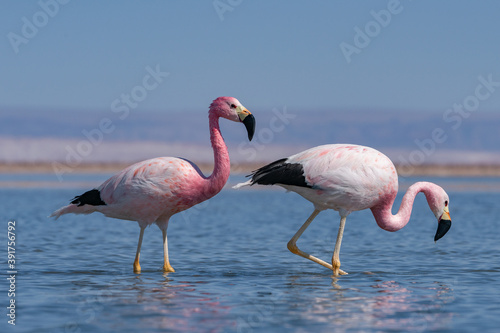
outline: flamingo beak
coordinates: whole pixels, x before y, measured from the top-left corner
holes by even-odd
[[[451,218],[449,212],[448,207],[445,207],[445,209],[438,221],[438,227],[434,239],[435,242],[444,236],[448,231],[451,227],[452,221],[451,223]]]
[[[253,137],[255,130],[255,124],[256,124],[254,116],[246,109],[242,107],[238,107],[237,113],[240,120],[245,126],[248,134],[248,138],[250,142],[251,141]]]

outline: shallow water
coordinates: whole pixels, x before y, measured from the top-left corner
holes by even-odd
[[[49,214],[86,188],[0,188],[0,205],[2,257],[0,306],[5,309],[0,321],[0,332],[163,332],[168,331],[203,332],[336,332],[434,331],[438,332],[497,331],[500,326],[500,244],[499,239],[500,191],[473,189],[468,185],[469,179],[432,179],[450,188],[450,209],[453,225],[448,234],[436,243],[432,242],[437,224],[422,194],[417,197],[410,222],[405,228],[393,234],[379,229],[369,211],[355,212],[348,217],[340,256],[342,267],[349,275],[335,278],[322,266],[292,254],[286,248],[286,244],[312,211],[312,205],[295,194],[265,188],[237,191],[226,189],[213,199],[172,218],[169,228],[169,249],[175,273],[162,274],[162,254],[161,233],[156,226],[146,229],[141,256],[142,273],[137,275],[131,272],[139,231],[137,223],[110,219],[97,214],[86,216],[65,216],[56,221],[46,218]],[[321,213],[298,242],[299,247],[328,261],[332,253],[340,217],[335,211]],[[16,219],[16,327],[9,326],[5,308],[9,305],[7,274],[7,223]],[[83,180],[99,184],[101,175]],[[485,184],[498,183],[498,179],[492,179]]]

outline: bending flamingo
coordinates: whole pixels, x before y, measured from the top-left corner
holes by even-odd
[[[154,223],[163,231],[164,260],[163,271],[168,272],[175,272],[169,262],[167,239],[167,229],[169,220],[172,216],[212,197],[219,193],[226,183],[230,173],[230,162],[228,152],[219,128],[219,121],[220,117],[245,124],[250,141],[255,131],[255,120],[253,116],[237,99],[230,97],[219,97],[210,105],[209,118],[210,138],[214,153],[214,171],[209,177],[205,177],[196,165],[186,159],[171,157],[161,157],[139,162],[123,170],[103,183],[97,188],[75,197],[70,204],[55,211],[51,216],[58,218],[62,215],[70,213],[79,214],[89,214],[95,212],[99,212],[109,217],[127,220],[137,221],[140,227],[140,232],[136,255],[133,266],[135,272],[139,273],[141,269],[139,262],[142,241],[145,228]]]
[[[334,274],[348,274],[340,269],[339,254],[346,218],[351,212],[370,208],[379,227],[388,231],[396,231],[404,227],[409,221],[415,196],[420,192],[424,193],[430,208],[438,220],[438,227],[434,239],[436,241],[445,235],[451,226],[449,211],[449,196],[439,185],[427,182],[418,182],[409,187],[403,198],[398,214],[393,215],[391,210],[398,191],[398,179],[395,167],[389,158],[375,149],[356,145],[332,144],[312,148],[287,158],[281,159],[262,167],[251,174],[251,179],[246,182],[238,184],[234,188],[255,184],[270,185],[279,185],[290,191],[296,192],[314,204],[314,211],[288,243],[287,247],[293,253],[311,260],[333,270]],[[331,264],[302,251],[295,245],[298,239],[318,214],[325,209],[332,209],[338,211],[341,217],[340,225]]]

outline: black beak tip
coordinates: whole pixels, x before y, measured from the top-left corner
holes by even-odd
[[[444,236],[448,231],[451,227],[452,222],[450,221],[452,220],[440,220],[438,224],[438,228],[436,233],[434,239],[435,242]]]
[[[254,116],[252,114],[248,114],[243,121],[243,123],[245,126],[247,130],[249,141],[251,141],[254,135],[255,129],[256,124]]]

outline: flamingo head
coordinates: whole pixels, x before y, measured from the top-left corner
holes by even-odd
[[[428,203],[431,209],[438,220],[438,227],[434,239],[436,241],[443,237],[447,233],[450,228],[452,223],[449,211],[449,204],[450,200],[446,192],[442,188],[438,186],[433,184],[435,187],[433,191],[433,195],[427,198]]]
[[[210,107],[210,112],[214,113],[218,116],[237,122],[241,122],[245,125],[248,135],[249,140],[251,141],[253,137],[255,130],[255,119],[253,115],[235,98],[231,97],[219,97],[213,101]]]

